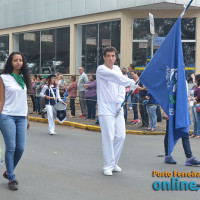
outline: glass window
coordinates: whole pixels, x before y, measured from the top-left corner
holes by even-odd
[[[56,67],[55,63],[56,59],[55,45],[56,41],[55,36],[55,29],[51,29],[49,30],[45,30],[41,31],[41,61],[42,73],[48,73],[48,71],[51,71],[51,73],[56,73]],[[49,69],[50,68],[52,69]]]
[[[56,55],[57,67],[56,71],[65,74],[69,74],[70,56],[70,28],[58,28],[60,29],[56,29],[56,39]]]
[[[70,35],[70,27],[63,27],[65,28],[51,29],[33,32],[29,32],[17,34],[15,34],[15,50],[18,50],[24,54],[27,60],[29,68],[33,74],[40,74],[38,73],[46,74],[59,72],[65,74],[69,73],[69,67]]]
[[[112,45],[111,42],[111,36],[112,22],[103,22],[105,23],[100,23],[99,26],[99,51],[100,49],[99,54],[99,65],[104,64],[103,54],[103,50],[106,46],[110,46]]]
[[[149,34],[150,34],[149,27],[149,19],[137,18],[139,19],[134,19],[133,28],[133,40],[143,40],[147,39]]]
[[[141,67],[141,66],[145,67],[148,63],[148,61],[151,57],[151,37],[149,27],[149,19],[134,19],[133,28],[133,61],[136,61],[136,65]],[[196,43],[195,39],[196,27],[196,19],[194,18],[184,18],[183,17],[181,27],[182,25],[182,39],[183,53],[185,65],[186,67],[189,66],[194,67],[195,65],[195,49]],[[170,18],[166,19],[156,18],[155,21],[155,36],[160,37],[166,37],[169,32],[173,26],[177,19]],[[154,53],[155,53],[159,46],[154,46]]]
[[[183,53],[185,66],[188,66],[195,67],[195,46],[196,46],[195,42],[183,42],[182,45],[183,49]]]
[[[97,62],[97,55],[98,37],[98,25],[96,24],[91,24],[93,25],[83,26],[83,30],[82,51],[82,64],[85,68],[86,73],[94,73],[96,72]]]
[[[40,36],[40,32],[38,31],[36,32],[29,32],[23,33],[18,35],[19,39],[19,51],[23,53],[26,58],[28,65],[30,69],[31,73],[36,74],[40,73]]]
[[[0,36],[0,74],[3,70],[5,65],[5,63],[9,55],[9,36],[7,35],[5,36]]]
[[[150,54],[150,53],[147,42],[134,42],[133,45],[133,60],[136,61],[137,61],[137,66],[146,66],[147,64],[147,58]]]
[[[196,36],[195,38],[196,30],[196,18],[183,18],[182,21],[182,39],[187,40],[185,39],[191,40],[195,40]]]
[[[150,34],[150,28],[149,19],[139,18],[138,19],[134,19],[133,28],[133,40],[144,40],[149,38]],[[171,18],[156,18],[154,19],[155,23],[155,32],[157,36],[162,37],[166,37],[169,32],[173,26],[177,19]],[[182,39],[195,39],[196,25],[196,19],[194,18],[184,18],[183,17],[181,26],[182,28]]]
[[[102,52],[103,54],[103,48],[110,45],[114,46],[117,50],[119,56],[116,62],[116,64],[120,64],[119,60],[120,54],[120,32],[121,22],[119,21],[110,21],[108,22],[103,22],[95,24],[83,25],[82,28],[82,64],[85,68],[86,73],[96,73],[97,66],[103,64],[104,62]]]

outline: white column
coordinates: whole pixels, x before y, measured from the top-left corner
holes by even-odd
[[[131,62],[132,64],[132,17],[124,12],[123,11],[121,18],[121,42],[120,59],[120,66],[123,67],[127,67]]]
[[[14,46],[13,48],[14,40],[13,42],[14,37],[12,33],[9,33],[9,54],[11,54],[14,50]]]
[[[76,69],[76,74],[78,74],[78,69],[82,64],[82,25],[77,25],[76,34],[76,67],[75,71]]]
[[[71,24],[70,27],[70,74],[75,74],[76,70],[75,72],[76,62],[76,26],[75,24]]]
[[[13,51],[19,51],[19,34],[14,34],[13,37]]]

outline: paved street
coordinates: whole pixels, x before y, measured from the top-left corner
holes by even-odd
[[[9,191],[7,188],[7,181],[0,175],[0,200],[9,200],[13,199],[18,200],[130,200],[163,199],[186,199],[191,198],[195,199],[199,198],[199,192],[184,191],[180,192],[162,191],[155,192],[152,188],[152,183],[158,180],[163,181],[170,180],[167,178],[152,178],[152,171],[155,170],[162,172],[166,170],[169,172],[176,170],[183,172],[189,172],[192,170],[196,172],[200,171],[199,167],[188,167],[184,166],[185,162],[185,158],[181,142],[179,141],[173,154],[178,164],[171,166],[163,163],[163,157],[156,157],[163,154],[163,136],[127,135],[123,152],[119,164],[123,171],[120,173],[116,173],[111,177],[107,177],[102,174],[101,136],[99,132],[95,132],[62,126],[56,126],[57,135],[53,136],[47,135],[48,131],[47,124],[31,122],[31,128],[27,136],[27,145],[22,159],[15,172],[20,185],[18,191]],[[196,157],[200,159],[200,140],[192,138],[191,142],[193,153]],[[199,178],[189,178],[184,180],[200,182]],[[0,167],[0,174],[4,174],[5,166]]]

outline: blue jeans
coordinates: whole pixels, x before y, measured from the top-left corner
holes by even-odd
[[[139,94],[134,94],[134,97],[132,99],[132,104],[133,102],[132,107],[134,115],[134,119],[138,119],[139,118],[138,115],[138,109],[137,108],[138,104],[137,106],[139,99]]]
[[[125,123],[127,120],[128,113],[127,110],[127,100],[124,104],[123,108],[124,112]],[[125,98],[127,97],[128,93],[126,93]],[[131,97],[130,94],[129,97]],[[128,97],[128,99],[129,99],[129,98]]]
[[[197,111],[197,107],[200,107],[200,104],[193,104],[195,105],[191,107],[192,115],[194,129],[193,127],[194,131],[193,129],[193,135],[200,135],[200,113],[198,112]]]
[[[189,158],[193,157],[192,154],[192,153],[190,145],[189,136],[186,136],[182,138],[182,144],[185,154],[186,157]],[[164,146],[165,152],[165,156],[168,156],[168,134],[169,126],[169,122],[167,119],[166,124],[166,134],[164,140]]]
[[[124,117],[126,123],[127,120],[127,103],[126,101],[123,107],[124,113]]]
[[[40,107],[41,101],[41,97],[36,97],[36,103],[37,109],[36,109],[39,114],[40,112]]]
[[[156,129],[157,117],[156,112],[157,106],[155,105],[147,105],[146,108],[149,118],[150,122],[150,128]]]
[[[5,154],[5,159],[8,177],[9,180],[15,180],[14,171],[14,170],[18,163],[23,153],[25,146],[27,127],[27,117],[23,116],[11,116],[3,114],[1,114],[0,117],[0,129],[2,133],[4,140],[6,149]]]
[[[128,100],[128,106],[129,108],[132,107],[131,96],[132,95],[129,95]]]

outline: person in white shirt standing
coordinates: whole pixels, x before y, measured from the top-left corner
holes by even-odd
[[[3,177],[9,180],[8,187],[12,190],[18,190],[18,182],[15,177],[14,170],[22,156],[25,146],[27,129],[29,128],[29,124],[27,115],[28,111],[27,98],[27,91],[30,87],[30,72],[25,59],[21,53],[17,52],[12,52],[8,58],[4,69],[2,74],[0,77],[0,130],[2,133],[4,139],[6,150],[5,154],[6,170],[3,175]]]
[[[104,174],[109,176],[113,175],[112,171],[118,172],[122,170],[118,165],[118,163],[122,150],[125,138],[125,122],[123,109],[121,105],[125,98],[125,87],[130,86],[130,89],[134,91],[138,87],[135,84],[134,80],[132,80],[123,75],[119,67],[114,64],[116,60],[117,52],[114,47],[105,47],[103,53],[104,65],[98,66],[96,74],[97,80],[97,93],[98,113],[99,121],[101,129],[102,139],[102,146],[104,162],[103,171]]]

